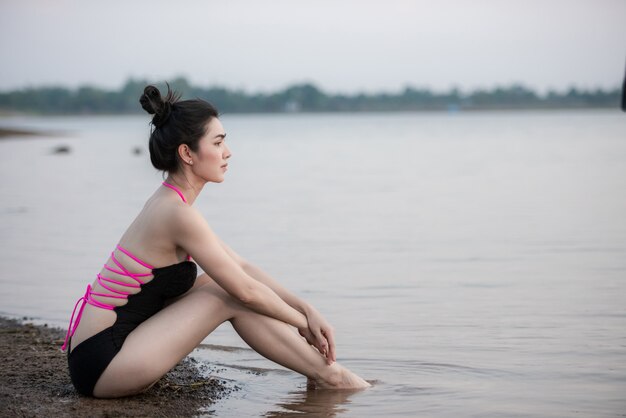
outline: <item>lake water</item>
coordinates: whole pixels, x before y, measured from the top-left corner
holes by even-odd
[[[233,154],[225,183],[207,186],[196,203],[214,229],[233,248],[319,308],[336,328],[339,361],[376,385],[357,394],[306,392],[304,378],[269,362],[247,348],[228,324],[221,326],[192,355],[221,366],[214,374],[243,388],[205,412],[220,417],[260,416],[413,417],[562,417],[566,416],[611,417],[626,415],[626,114],[610,111],[276,115],[226,115],[222,118]],[[72,308],[144,201],[162,181],[147,157],[148,120],[144,116],[110,117],[2,117],[0,125],[57,131],[59,136],[0,140],[0,315],[23,316],[65,328]],[[58,144],[71,147],[69,155],[51,153]]]

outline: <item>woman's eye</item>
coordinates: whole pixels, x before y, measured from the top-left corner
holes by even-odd
[[[220,146],[222,143],[222,141],[215,143],[216,146]]]

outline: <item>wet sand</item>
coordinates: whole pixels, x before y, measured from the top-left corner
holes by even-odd
[[[88,416],[99,417],[190,417],[198,414],[200,410],[209,411],[212,404],[237,388],[216,378],[204,377],[214,370],[209,366],[188,357],[145,393],[137,396],[111,400],[95,399],[79,395],[71,384],[68,372],[66,354],[60,351],[64,336],[63,330],[0,317],[0,346],[2,361],[0,369],[0,416],[33,417],[37,416],[76,417]]]

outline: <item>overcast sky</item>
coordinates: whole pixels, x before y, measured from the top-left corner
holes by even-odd
[[[327,92],[397,91],[407,85],[443,91],[457,85],[462,91],[520,82],[541,92],[549,88],[563,90],[573,85],[583,88],[613,88],[621,85],[626,65],[626,0],[443,0],[421,1],[389,0],[239,1],[77,0],[0,0],[0,91],[29,86],[60,85],[71,87],[86,84],[117,89],[130,77],[161,81],[181,75],[200,86],[219,85],[253,92],[278,90],[296,82],[311,81]]]

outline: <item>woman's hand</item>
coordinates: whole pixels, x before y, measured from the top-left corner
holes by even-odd
[[[324,348],[320,343],[315,337],[309,328],[298,328],[298,331],[301,336],[304,337],[308,344],[312,346],[318,350],[321,354],[324,354]]]
[[[334,335],[334,330],[332,327],[319,312],[314,309],[310,309],[306,313],[308,324],[308,328],[303,328],[299,329],[300,335],[304,337],[310,345],[314,346],[322,355],[326,357],[326,361],[329,365],[336,361],[336,357]]]

